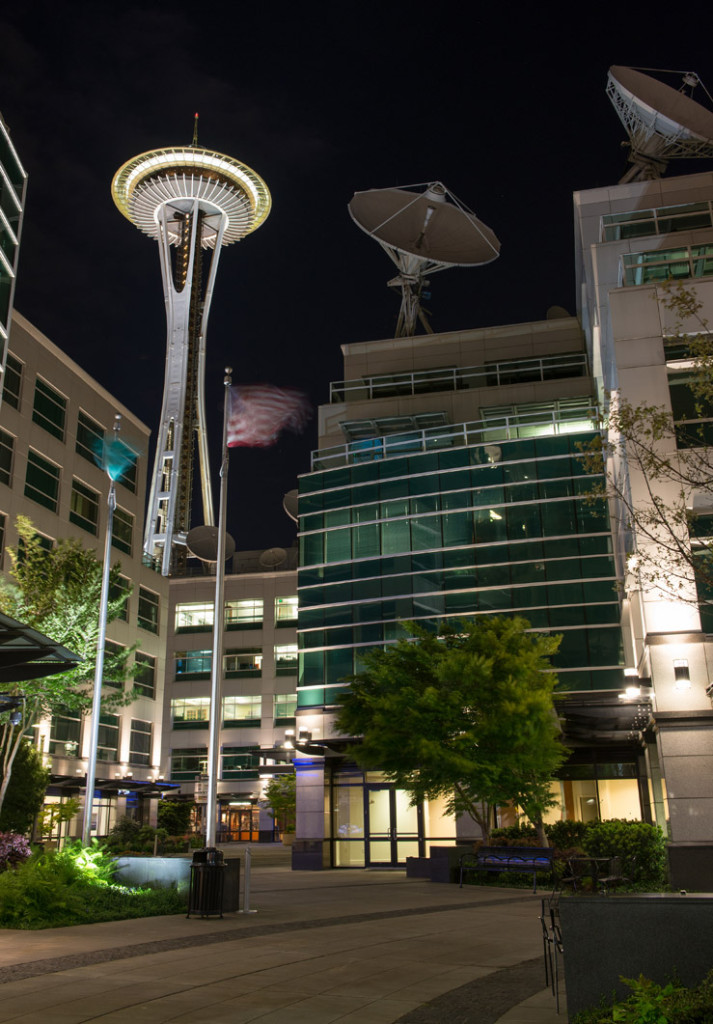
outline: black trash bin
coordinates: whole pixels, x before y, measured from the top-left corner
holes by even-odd
[[[215,915],[223,916],[223,901],[225,866],[223,862],[223,853],[215,848],[194,851],[191,869],[187,918],[196,913],[203,917]]]

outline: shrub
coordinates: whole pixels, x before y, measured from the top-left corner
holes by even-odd
[[[13,867],[23,862],[29,858],[31,854],[31,849],[28,841],[25,836],[11,832],[0,832],[0,872],[6,871],[9,867]]]
[[[605,1002],[599,1006],[576,1014],[572,1019],[572,1024],[713,1024],[713,971],[698,985],[689,989],[671,981],[665,986],[659,985],[641,975],[638,979],[620,979],[633,991],[631,996],[610,1006]]]
[[[168,835],[175,836],[184,835],[189,831],[192,811],[195,805],[191,802],[162,799],[158,805],[158,827],[164,829]]]
[[[551,844],[559,849],[572,848],[582,848],[590,824],[569,819],[565,819],[545,826],[546,833]]]
[[[650,887],[660,887],[666,883],[666,855],[665,838],[661,828],[644,822],[623,820],[590,822],[582,844],[587,854],[593,856],[612,857],[617,856],[622,858],[625,873],[631,872],[631,876],[634,883]]]

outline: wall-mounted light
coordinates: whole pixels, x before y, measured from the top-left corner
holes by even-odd
[[[685,659],[674,659],[673,663],[675,684],[674,687],[676,691],[684,691],[691,689],[691,682],[688,661]]]

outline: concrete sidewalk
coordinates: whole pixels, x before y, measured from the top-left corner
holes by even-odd
[[[259,1021],[263,1024],[388,1024],[399,1021],[403,1024],[565,1024],[566,1011],[556,1016],[554,998],[544,985],[538,897],[525,890],[435,884],[392,871],[292,872],[280,849],[255,848],[252,859],[251,914],[231,913],[222,918],[164,917],[37,931],[0,931],[0,1021],[70,1024],[100,1020],[105,1024],[158,1024],[162,1022],[221,1024]]]

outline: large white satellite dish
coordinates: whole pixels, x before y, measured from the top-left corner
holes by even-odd
[[[631,167],[620,182],[657,179],[664,173],[670,159],[713,157],[713,112],[691,98],[687,91],[700,85],[711,100],[710,95],[694,72],[659,72],[683,77],[680,89],[674,89],[640,70],[613,65],[608,72],[607,92],[629,137]]]
[[[414,335],[418,320],[428,333],[431,329],[421,303],[421,295],[426,282],[426,274],[457,266],[468,267],[490,263],[499,256],[500,244],[495,234],[466,207],[440,181],[396,188],[375,189],[356,193],[349,204],[349,212],[356,224],[379,243],[399,269],[399,274],[387,284],[401,290],[401,306],[395,337]]]

